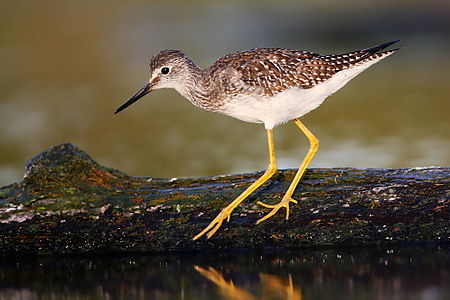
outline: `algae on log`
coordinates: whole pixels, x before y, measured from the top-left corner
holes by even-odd
[[[219,231],[210,239],[192,240],[216,215],[244,189],[262,173],[231,175],[203,178],[164,179],[144,177],[133,177],[119,171],[100,166],[84,152],[70,144],[62,144],[51,148],[34,158],[26,165],[24,181],[0,188],[0,254],[63,254],[162,251],[183,251],[209,249],[294,247],[347,247],[399,243],[448,243],[450,239],[450,167],[439,167],[404,169],[308,169],[293,197],[299,201],[298,205],[291,204],[291,218],[286,222],[284,210],[258,226],[255,221],[270,211],[255,204],[259,201],[277,203],[284,194],[296,170],[282,170],[235,210],[229,223],[224,223]]]

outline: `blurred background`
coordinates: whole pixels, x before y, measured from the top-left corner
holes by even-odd
[[[326,1],[193,1],[188,4],[182,1],[3,1],[0,6],[0,186],[21,180],[24,166],[28,159],[56,144],[70,142],[86,151],[101,164],[122,170],[130,174],[159,177],[204,176],[265,169],[268,160],[265,131],[262,125],[246,123],[224,116],[200,110],[172,90],[157,90],[118,115],[113,114],[114,110],[147,82],[149,58],[157,51],[168,48],[184,50],[200,67],[207,67],[220,57],[230,52],[257,47],[282,47],[326,53],[347,52],[398,39],[401,50],[367,70],[330,98],[320,107],[302,119],[321,141],[321,147],[311,167],[409,167],[439,165],[450,165],[450,128],[449,124],[450,90],[450,7],[448,0],[414,1],[364,1],[358,0]],[[297,168],[308,148],[307,139],[290,123],[275,129],[275,141],[280,168]]]

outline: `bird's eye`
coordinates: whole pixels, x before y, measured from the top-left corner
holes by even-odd
[[[161,69],[161,73],[164,75],[166,75],[170,72],[170,68],[168,67],[162,67]]]

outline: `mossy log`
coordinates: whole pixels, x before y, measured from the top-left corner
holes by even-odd
[[[203,178],[166,179],[130,176],[122,172],[104,167],[92,160],[87,154],[71,144],[63,144],[51,148],[34,158],[27,164],[23,181],[0,188],[0,254],[66,254],[165,251],[184,251],[214,249],[301,247],[343,247],[372,246],[381,244],[450,243],[450,167],[438,167],[403,169],[308,169],[293,197],[299,201],[298,205],[291,204],[290,220],[285,220],[284,210],[265,222],[255,226],[256,220],[265,215],[269,210],[255,204],[258,200],[268,203],[278,203],[297,170],[282,170],[235,210],[229,223],[224,223],[219,231],[210,239],[192,240],[220,211],[262,173],[231,175]]]

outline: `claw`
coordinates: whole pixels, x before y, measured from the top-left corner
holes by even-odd
[[[276,165],[275,152],[273,140],[273,136],[272,129],[267,129],[267,134],[269,150],[269,165],[265,173],[259,178],[254,182],[243,192],[226,207],[220,212],[217,216],[206,228],[193,238],[195,241],[209,231],[206,238],[210,238],[221,226],[224,220],[230,221],[231,214],[234,209],[251,194],[275,174],[277,169]]]
[[[269,208],[274,208],[275,205],[266,204],[260,201],[259,201],[256,203],[264,207]]]
[[[207,238],[209,239],[220,227],[222,223],[223,220],[219,221],[218,221],[215,219],[203,230],[192,239],[195,240],[196,240],[204,235],[204,234],[208,232]]]
[[[272,208],[272,211],[257,221],[256,224],[258,224],[268,219],[277,213],[279,209],[283,208],[283,206],[286,210],[286,220],[290,219],[289,218],[289,203],[292,202],[296,204],[298,203],[297,200],[296,200],[289,197],[287,198],[283,198],[278,204],[274,205],[266,204],[260,201],[256,203],[267,208]]]
[[[209,225],[193,238],[193,240],[196,240],[203,236],[203,235],[207,233],[207,239],[211,238],[220,227],[225,219],[229,222],[231,215],[232,210],[228,210],[225,208],[219,213]]]

